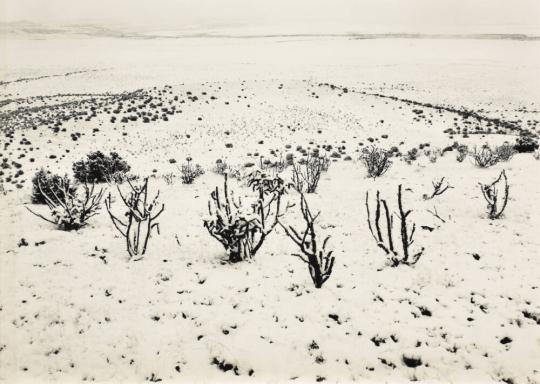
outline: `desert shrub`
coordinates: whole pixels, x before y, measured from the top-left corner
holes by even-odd
[[[494,151],[499,161],[508,161],[513,157],[516,152],[516,151],[513,146],[510,145],[510,144],[506,142],[501,145],[495,147]]]
[[[232,166],[225,161],[220,159],[217,159],[215,165],[212,169],[212,173],[213,172],[219,175],[223,176],[226,174],[231,178],[241,179],[242,175],[239,169],[235,167]]]
[[[440,149],[434,148],[426,148],[428,149],[424,149],[424,155],[428,158],[431,163],[435,163],[438,159],[438,158],[442,156],[442,152]]]
[[[488,204],[488,213],[490,219],[499,219],[507,206],[509,194],[509,187],[504,169],[497,179],[490,184],[485,184],[479,183],[483,196]]]
[[[52,196],[57,195],[61,198],[65,198],[62,191],[61,185],[69,184],[70,188],[68,192],[71,194],[75,193],[76,187],[74,184],[70,184],[65,175],[64,177],[54,174],[42,168],[32,177],[32,185],[31,202],[34,204],[47,204],[46,196]]]
[[[493,150],[486,142],[479,150],[476,146],[470,155],[473,159],[474,163],[478,166],[482,168],[486,168],[494,165],[498,163],[499,159],[497,154],[495,150]]]
[[[384,174],[390,167],[392,163],[391,158],[391,152],[384,149],[373,146],[363,149],[361,154],[360,159],[366,168],[369,177],[375,178],[380,176]]]
[[[295,189],[299,192],[315,193],[322,173],[328,170],[330,162],[327,157],[321,156],[317,153],[308,153],[306,157],[301,159],[297,162],[293,162],[292,166],[293,170],[292,183]]]
[[[112,198],[110,192],[105,201],[105,205],[113,224],[118,231],[126,239],[126,246],[130,259],[136,256],[141,256],[136,260],[140,260],[145,253],[153,230],[156,229],[159,235],[159,223],[154,222],[164,210],[165,206],[159,203],[159,190],[153,199],[148,199],[148,178],[145,178],[141,185],[135,185],[129,181],[129,194],[124,194],[117,184],[117,188],[119,195],[126,209],[125,213],[121,216],[116,216],[112,211]]]
[[[38,217],[50,223],[57,225],[60,229],[68,231],[77,230],[87,225],[89,219],[98,214],[101,207],[101,201],[103,194],[102,188],[99,192],[95,192],[95,184],[88,185],[84,182],[82,193],[78,193],[77,189],[69,178],[65,177],[57,180],[58,182],[55,187],[49,190],[50,194],[43,189],[38,180],[38,186],[41,196],[45,199],[45,203],[48,207],[50,211],[50,217],[46,217],[26,207],[32,213]]]
[[[404,157],[405,162],[410,165],[412,162],[417,160],[418,158],[418,149],[416,148],[412,148],[411,150],[407,151]]]
[[[372,209],[370,209],[369,196],[369,192],[366,192],[366,204],[368,227],[379,248],[381,248],[389,258],[391,266],[395,267],[401,264],[410,265],[417,263],[424,251],[423,247],[418,251],[411,254],[410,248],[414,241],[413,238],[416,226],[413,222],[412,227],[409,231],[407,220],[412,210],[404,211],[402,200],[402,185],[400,184],[398,188],[398,196],[397,200],[398,206],[398,214],[392,212],[389,208],[386,200],[380,198],[380,193],[378,190],[376,196],[375,217],[372,219]],[[399,223],[399,237],[394,238],[394,215],[396,215]],[[381,215],[384,214],[384,216],[381,223]],[[395,244],[397,240],[399,245]]]
[[[285,226],[279,220],[279,223],[284,230],[287,236],[299,247],[302,254],[295,253],[292,255],[299,258],[308,265],[310,275],[316,288],[321,288],[324,283],[328,280],[331,275],[335,259],[333,255],[333,251],[327,251],[326,248],[330,236],[326,237],[319,248],[316,238],[317,238],[314,223],[320,213],[313,215],[310,210],[303,193],[301,193],[301,199],[300,204],[303,217],[306,227],[303,231],[297,231],[291,226]]]
[[[176,174],[172,172],[170,172],[163,174],[162,177],[165,182],[167,185],[171,185],[174,183],[176,176]]]
[[[183,184],[192,184],[196,178],[204,174],[204,170],[202,168],[199,164],[192,164],[192,158],[188,157],[185,164],[182,165],[180,170],[181,174],[181,179]]]
[[[76,179],[82,182],[93,182],[97,183],[110,182],[123,182],[127,176],[127,172],[132,168],[115,152],[111,152],[109,156],[99,151],[88,153],[86,160],[81,160],[74,163],[72,168]]]
[[[463,144],[460,144],[456,146],[457,155],[456,153],[456,160],[461,163],[462,162],[464,161],[468,154],[469,150],[467,145]]]
[[[519,153],[530,153],[540,148],[539,147],[538,139],[533,136],[533,134],[528,131],[523,131],[520,136],[516,138],[516,142],[514,145],[514,149]]]
[[[257,195],[257,199],[245,206],[240,198],[236,199],[233,192],[229,190],[227,173],[224,177],[223,196],[218,187],[211,193],[209,203],[209,217],[203,221],[204,227],[208,230],[209,234],[221,243],[227,252],[230,262],[236,262],[252,259],[261,247],[267,237],[277,225],[279,218],[283,215],[282,198],[287,189],[285,182],[278,176],[270,176],[257,170],[248,177],[248,185]]]

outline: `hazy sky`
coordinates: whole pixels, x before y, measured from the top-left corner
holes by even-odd
[[[115,0],[114,0],[0,0],[0,21],[16,21],[23,20],[53,25],[81,24],[85,23],[145,30],[163,30],[197,28],[208,29],[236,26],[271,28],[304,29],[312,33],[318,29],[340,28],[344,31],[365,32],[449,32],[453,33],[488,32],[536,33],[540,28],[540,0]]]

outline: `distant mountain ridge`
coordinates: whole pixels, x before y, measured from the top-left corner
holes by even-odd
[[[40,37],[60,35],[77,37],[102,37],[148,39],[214,38],[281,38],[290,37],[301,38],[318,37],[364,39],[389,39],[393,38],[412,39],[467,39],[540,41],[540,36],[518,33],[386,33],[360,33],[354,32],[320,33],[314,32],[280,33],[250,32],[241,28],[230,28],[225,31],[199,31],[195,29],[163,32],[149,31],[138,32],[119,28],[113,28],[89,24],[79,24],[63,26],[49,26],[27,21],[19,21],[15,22],[0,22],[0,35],[10,37]]]

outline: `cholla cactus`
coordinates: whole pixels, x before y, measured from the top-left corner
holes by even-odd
[[[37,182],[40,193],[50,210],[51,217],[48,218],[26,207],[30,212],[46,221],[56,225],[61,229],[66,231],[77,230],[87,225],[88,220],[92,217],[98,214],[101,207],[101,200],[103,196],[103,189],[96,193],[94,183],[90,186],[86,183],[83,184],[83,190],[82,194],[77,192],[76,188],[68,177],[56,179],[56,189],[51,189],[47,192],[41,185],[39,179]]]
[[[244,205],[240,199],[236,199],[228,187],[228,175],[224,174],[224,187],[222,196],[218,187],[211,194],[209,202],[209,217],[203,223],[208,232],[223,245],[229,257],[229,261],[236,262],[253,258],[262,245],[267,236],[271,233],[277,224],[278,218],[282,216],[281,207],[281,201],[287,187],[282,179],[278,177],[271,177],[257,170],[249,176],[248,185],[258,194],[257,200],[248,206]]]
[[[507,205],[508,201],[509,193],[509,187],[504,169],[497,179],[492,183],[487,185],[479,183],[482,193],[485,199],[488,204],[489,217],[491,220],[500,218]]]

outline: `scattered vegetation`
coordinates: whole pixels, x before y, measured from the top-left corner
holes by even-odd
[[[362,149],[362,153],[360,159],[366,168],[369,177],[375,178],[380,176],[384,174],[390,167],[392,163],[391,158],[391,152],[384,149],[373,146]]]
[[[492,184],[485,184],[479,183],[483,195],[487,203],[489,217],[491,220],[500,218],[506,207],[508,202],[509,192],[509,187],[504,169],[497,179]]]
[[[88,153],[86,160],[81,160],[74,163],[72,168],[76,179],[82,182],[88,182],[101,183],[105,182],[112,183],[117,183],[122,182],[127,178],[127,174],[131,168],[116,152],[111,152],[109,156],[99,151]]]
[[[127,210],[124,214],[122,219],[114,215],[111,209],[113,201],[110,192],[104,203],[114,226],[126,240],[126,246],[130,259],[136,256],[142,256],[135,260],[140,260],[145,253],[154,227],[159,235],[159,223],[155,222],[164,210],[165,206],[158,202],[159,196],[159,190],[153,199],[148,199],[148,178],[145,178],[141,185],[133,185],[129,180],[128,182],[130,189],[129,195],[124,195],[117,184],[117,188],[119,195]]]
[[[301,210],[306,227],[302,232],[296,230],[291,226],[285,226],[279,221],[280,226],[283,228],[287,236],[299,247],[302,254],[294,253],[293,255],[299,258],[308,265],[311,278],[316,288],[321,288],[324,283],[330,278],[334,264],[335,258],[332,251],[327,251],[326,248],[330,235],[323,240],[320,249],[318,245],[314,224],[320,213],[312,215],[304,195],[302,192],[300,201]]]
[[[412,210],[404,210],[402,202],[402,185],[400,184],[398,188],[398,205],[399,213],[397,217],[399,221],[399,238],[400,244],[396,246],[394,236],[394,215],[388,207],[386,200],[380,198],[380,192],[377,191],[376,198],[375,217],[372,219],[369,200],[369,192],[366,192],[366,203],[368,226],[370,231],[378,246],[389,256],[392,266],[395,267],[401,264],[409,265],[413,265],[418,262],[424,251],[423,246],[419,251],[411,253],[410,248],[414,242],[413,238],[416,227],[415,223],[412,224],[412,228],[409,232],[407,221],[408,216],[412,213]],[[383,213],[384,217],[381,224],[381,214]],[[387,233],[382,233],[385,228]],[[384,212],[381,212],[383,208]]]
[[[47,191],[42,187],[38,178],[37,184],[40,195],[44,200],[50,211],[50,218],[44,216],[26,207],[31,213],[48,222],[57,225],[60,229],[68,231],[77,230],[87,225],[89,219],[96,215],[101,207],[101,201],[103,194],[103,190],[96,192],[94,183],[90,186],[86,183],[83,184],[83,193],[78,193],[77,188],[69,178],[65,177],[56,180],[55,187]]]

